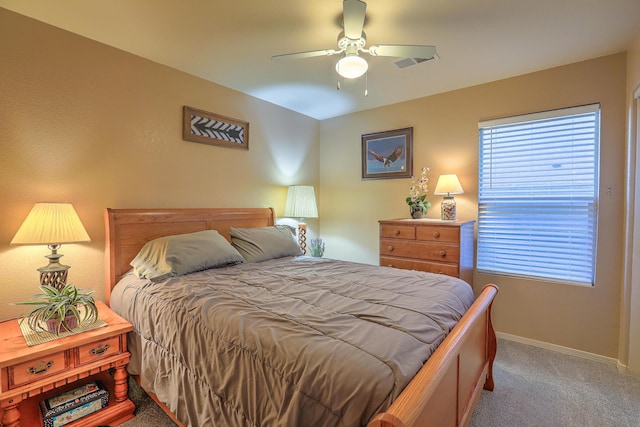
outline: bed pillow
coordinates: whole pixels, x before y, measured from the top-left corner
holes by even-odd
[[[140,278],[144,278],[154,281],[159,281],[167,278],[216,267],[243,262],[243,257],[228,241],[215,230],[206,230],[198,232],[161,237],[146,243],[131,263],[134,273]]]
[[[294,237],[294,231],[291,227],[283,225],[258,228],[230,228],[229,232],[233,246],[239,251],[247,262],[258,262],[280,257],[302,255],[301,249]]]

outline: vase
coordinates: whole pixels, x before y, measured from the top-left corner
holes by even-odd
[[[410,213],[412,218],[414,219],[418,219],[422,218],[422,217],[425,212],[426,214],[424,206],[418,206],[412,205],[414,206],[410,206]]]

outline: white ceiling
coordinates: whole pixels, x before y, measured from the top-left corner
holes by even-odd
[[[640,0],[367,0],[366,44],[405,44],[436,45],[440,59],[400,70],[393,65],[395,58],[373,57],[363,54],[369,62],[368,97],[364,97],[365,78],[345,82],[337,92],[336,56],[311,58],[284,62],[272,62],[270,56],[301,51],[335,48],[341,22],[342,0],[0,0],[0,6],[67,30],[316,118],[323,119],[465,87],[623,51],[640,28]]]

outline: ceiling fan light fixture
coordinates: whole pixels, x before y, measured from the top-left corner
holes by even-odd
[[[336,70],[339,75],[345,78],[352,79],[358,78],[367,72],[368,68],[368,64],[366,60],[362,57],[354,53],[355,54],[348,54],[344,56],[337,62],[336,66]]]

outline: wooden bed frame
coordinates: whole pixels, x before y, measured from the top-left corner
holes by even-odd
[[[482,389],[493,390],[492,367],[496,352],[496,338],[491,319],[491,306],[498,289],[495,285],[486,285],[469,310],[386,412],[375,415],[368,427],[430,427],[467,426]],[[106,209],[105,215],[106,233],[106,299],[109,304],[111,290],[124,274],[131,269],[130,262],[146,242],[162,236],[215,229],[229,240],[228,227],[262,227],[274,225],[275,215],[272,208],[242,208],[238,209],[216,208],[195,208],[191,209]],[[149,393],[172,418],[181,425],[169,410],[153,393]]]

